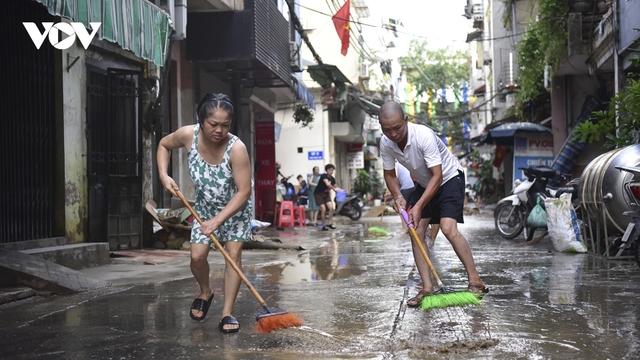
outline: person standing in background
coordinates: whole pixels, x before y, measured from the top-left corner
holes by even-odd
[[[330,190],[336,191],[341,190],[336,184],[336,181],[333,175],[335,168],[334,164],[326,164],[325,169],[326,173],[322,175],[314,192],[315,200],[320,207],[322,225],[322,231],[327,231],[330,229],[336,229],[332,222],[334,211],[334,204],[331,198]]]
[[[315,190],[320,178],[319,168],[320,167],[316,166],[312,168],[312,173],[309,177],[307,182],[309,186],[308,195],[309,193],[308,200],[308,208],[310,213],[311,223],[314,227],[318,225],[317,220],[318,212],[320,208],[316,202],[314,194]]]
[[[483,181],[479,174],[478,175],[475,185],[474,184],[476,195],[476,205],[478,209],[480,209],[484,208],[483,199],[482,201],[483,191]]]

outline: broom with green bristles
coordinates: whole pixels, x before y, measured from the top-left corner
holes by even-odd
[[[479,305],[480,303],[477,297],[472,293],[468,291],[454,291],[446,288],[440,279],[435,270],[415,230],[413,223],[410,223],[407,212],[402,208],[401,216],[407,225],[409,229],[412,239],[418,246],[433,276],[437,283],[439,290],[432,294],[424,296],[421,303],[421,309],[425,310],[435,308],[443,308],[455,306],[475,305]]]

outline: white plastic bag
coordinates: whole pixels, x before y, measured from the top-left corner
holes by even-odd
[[[571,193],[566,193],[557,198],[549,198],[545,199],[545,205],[547,212],[547,226],[555,250],[560,252],[579,253],[585,253],[587,250],[586,246],[582,240],[580,229],[577,223],[576,214],[571,202]]]

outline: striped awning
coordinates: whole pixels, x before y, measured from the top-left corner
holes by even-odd
[[[145,0],[36,0],[47,8],[50,14],[66,18],[76,22],[82,22],[88,29],[90,22],[101,22],[97,37],[102,40],[106,40],[117,44],[123,49],[132,51],[136,56],[151,61],[159,66],[163,66],[168,45],[172,25],[169,15],[153,4]]]
[[[310,108],[315,111],[316,107],[314,97],[312,93],[308,89],[303,82],[296,77],[292,75],[292,84],[296,98],[296,99],[305,104]]]

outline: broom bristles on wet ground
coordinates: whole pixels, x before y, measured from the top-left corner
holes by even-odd
[[[370,227],[368,230],[369,232],[380,235],[387,235],[388,233],[386,229],[379,227]]]
[[[290,313],[286,313],[282,314],[278,314],[259,318],[253,330],[259,333],[267,333],[274,330],[292,327],[299,327],[303,325],[303,321],[296,316]]]
[[[257,325],[253,329],[260,333],[267,333],[273,330],[290,327],[297,327],[302,326],[302,321],[294,315],[277,308],[267,306],[264,300],[242,272],[242,271],[217,240],[213,234],[208,235],[215,246],[225,259],[228,265],[231,266],[263,308],[256,316]],[[202,220],[178,189],[174,188],[175,192],[200,225]]]
[[[421,309],[424,310],[435,308],[443,308],[455,306],[476,305],[480,304],[479,299],[472,293],[468,291],[453,292],[445,288],[427,254],[417,234],[413,223],[409,223],[409,218],[407,212],[403,209],[401,212],[401,216],[407,225],[411,234],[411,238],[419,248],[421,253],[440,289],[437,293],[424,296],[421,302]]]
[[[480,303],[477,297],[472,293],[468,291],[460,291],[462,292],[457,292],[434,294],[423,297],[421,304],[421,309],[426,310],[436,308],[444,308],[454,306],[479,305]]]

